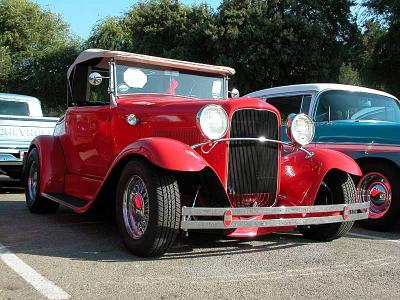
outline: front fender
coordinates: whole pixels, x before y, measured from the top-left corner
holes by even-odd
[[[158,137],[154,138],[147,138],[138,140],[126,147],[118,156],[115,160],[114,164],[118,163],[120,160],[128,155],[136,154],[144,157],[156,165],[164,169],[178,171],[194,171],[192,172],[200,171],[210,165],[198,153],[182,142],[167,138]]]
[[[347,155],[337,151],[325,149],[308,148],[315,154],[310,158],[306,160],[306,154],[301,151],[296,151],[282,157],[281,168],[281,185],[280,194],[278,198],[278,206],[285,205],[289,206],[296,205],[311,205],[313,204],[321,184],[328,172],[335,169],[357,176],[361,176],[362,172],[356,162]]]
[[[53,136],[47,135],[37,136],[32,142],[29,151],[34,147],[38,150],[40,165],[40,185],[39,189],[40,193],[63,193],[64,185],[64,178],[66,170],[66,166],[62,148],[61,144],[58,138]]]

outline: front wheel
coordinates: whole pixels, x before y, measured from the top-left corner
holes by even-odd
[[[124,242],[127,247],[133,254],[146,257],[159,256],[165,253],[175,240],[179,231],[181,214],[180,197],[177,181],[173,175],[159,169],[141,160],[133,160],[126,165],[121,175],[118,186],[116,206],[117,220],[118,226]]]
[[[356,203],[356,189],[353,181],[349,174],[345,173],[333,172],[328,174],[322,183],[318,192],[314,205],[322,205],[345,204]],[[353,227],[354,221],[347,222],[326,224],[306,226],[301,226],[297,228],[303,236],[309,239],[321,241],[331,241],[345,235]]]

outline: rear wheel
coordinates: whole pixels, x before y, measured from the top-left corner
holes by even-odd
[[[59,207],[59,204],[41,196],[39,191],[40,181],[40,166],[38,152],[36,148],[35,148],[30,151],[26,162],[25,173],[25,188],[26,204],[30,211],[34,213],[52,213],[56,212]]]
[[[332,172],[324,179],[319,190],[315,201],[315,205],[349,204],[356,202],[356,191],[355,186],[349,174],[346,173]],[[353,226],[354,222],[344,222],[340,223],[336,223],[316,225],[306,226],[301,226],[297,229],[303,234],[303,236],[309,239],[321,241],[330,241],[344,236]]]
[[[360,221],[360,225],[366,228],[382,231],[392,230],[400,212],[400,194],[398,180],[400,176],[399,172],[387,163],[383,162],[369,162],[362,165],[361,166],[364,176],[358,181],[358,191],[360,200],[364,202],[370,201],[369,219]]]
[[[179,232],[181,211],[180,198],[177,181],[174,176],[153,166],[141,160],[133,160],[126,165],[121,175],[118,186],[116,206],[117,220],[118,226],[124,242],[128,249],[137,256],[158,256],[165,253],[175,240]]]

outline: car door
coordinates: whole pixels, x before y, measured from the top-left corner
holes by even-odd
[[[94,71],[101,72],[105,79],[108,75],[108,70],[85,65],[75,72],[79,74],[73,80],[79,80],[79,82],[72,83],[72,93],[71,107],[67,110],[65,122],[65,133],[60,137],[67,163],[67,173],[83,177],[95,178],[99,179],[105,176],[111,163],[112,157],[111,118],[111,109],[110,98],[108,94],[108,81],[107,79],[98,86],[91,86],[88,82],[87,77],[89,73]]]
[[[74,107],[69,109],[66,120],[66,135],[64,138],[64,145],[66,141],[70,146],[65,153],[68,162],[67,166],[69,173],[85,177],[104,177],[111,163],[110,158],[111,151],[110,122],[110,108],[108,104],[103,106],[88,106]]]

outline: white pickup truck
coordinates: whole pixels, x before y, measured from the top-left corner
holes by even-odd
[[[28,96],[4,93],[0,93],[0,174],[4,174],[14,179],[20,179],[22,175],[23,159],[24,154],[28,149],[33,138],[39,135],[52,135],[57,119],[59,118],[47,118],[43,117],[40,101],[37,98]]]

